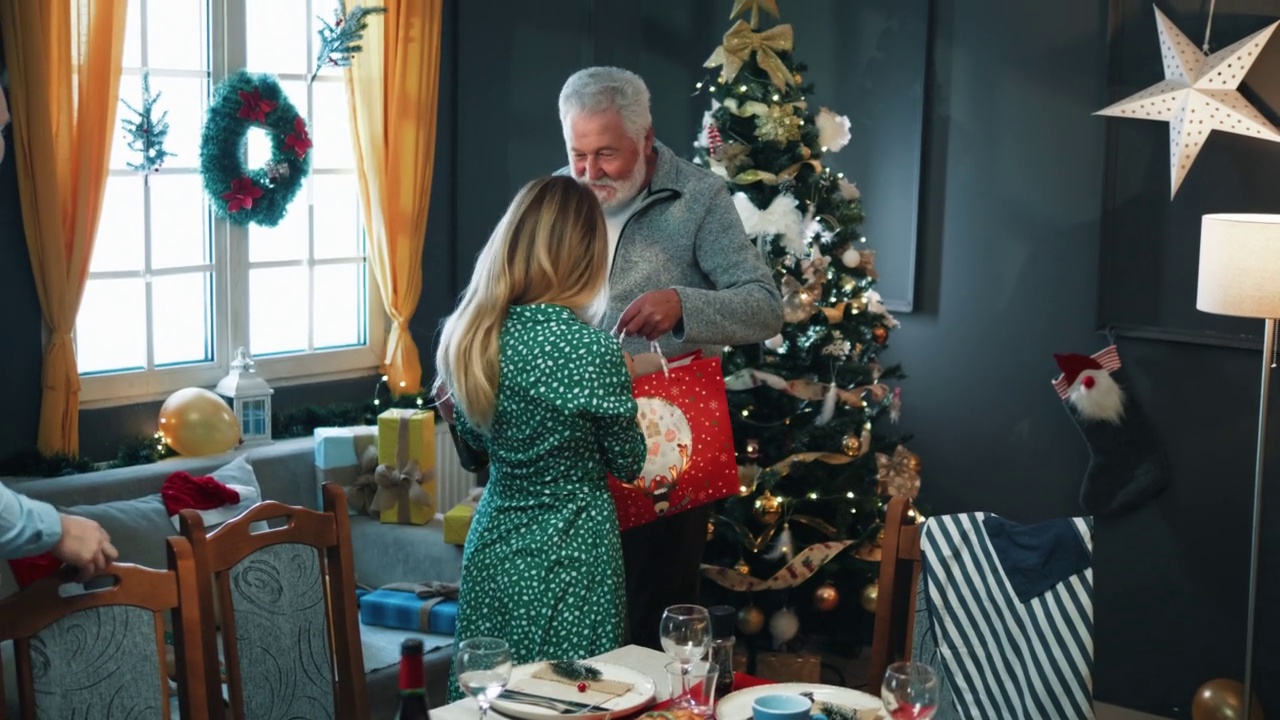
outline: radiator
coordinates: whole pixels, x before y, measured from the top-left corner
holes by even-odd
[[[435,442],[437,505],[437,512],[444,513],[466,498],[468,494],[476,485],[476,475],[462,468],[447,423],[438,422],[435,426]]]

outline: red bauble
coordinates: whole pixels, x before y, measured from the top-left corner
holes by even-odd
[[[585,693],[588,689],[588,684],[584,681],[577,684],[577,690],[581,693]]]

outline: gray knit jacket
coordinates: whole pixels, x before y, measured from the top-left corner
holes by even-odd
[[[658,339],[664,355],[672,357],[700,349],[706,357],[718,357],[726,346],[744,345],[762,341],[780,333],[783,321],[780,292],[765,261],[747,235],[722,178],[679,157],[656,141],[657,166],[642,203],[623,227],[616,249],[610,277],[610,299],[601,326],[610,331],[630,303],[645,292],[669,287],[679,292],[684,316],[671,334]],[[623,348],[632,353],[648,352],[649,344],[644,338],[626,338]],[[566,166],[558,174],[569,174]]]

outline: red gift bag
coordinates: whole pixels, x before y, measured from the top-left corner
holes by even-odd
[[[703,358],[696,353],[667,361],[665,368],[633,379],[633,394],[639,406],[638,419],[646,438],[648,451],[644,468],[635,481],[626,484],[610,476],[609,485],[616,504],[621,531],[732,495],[739,490],[739,479],[725,386],[719,358]]]

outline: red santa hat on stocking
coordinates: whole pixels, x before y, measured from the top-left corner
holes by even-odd
[[[1124,416],[1124,391],[1110,374],[1121,367],[1117,348],[1113,345],[1091,356],[1075,353],[1053,355],[1062,374],[1053,380],[1053,385],[1062,399],[1072,404],[1084,419],[1119,423]]]

